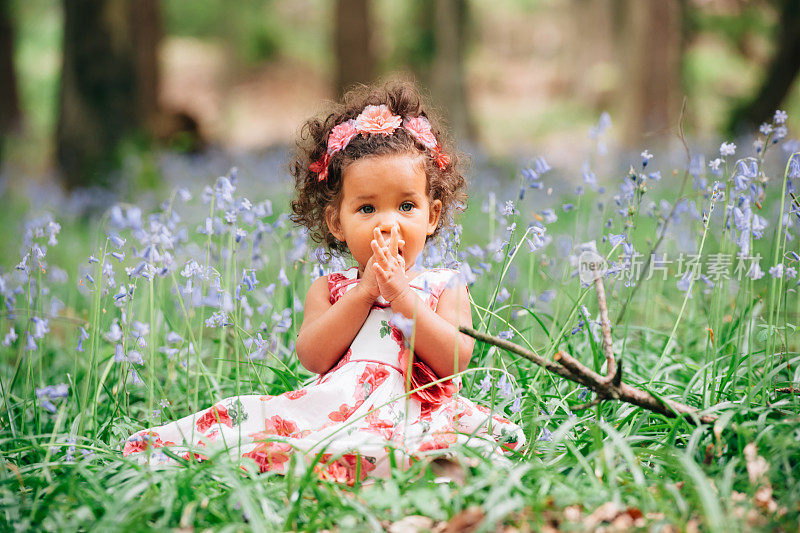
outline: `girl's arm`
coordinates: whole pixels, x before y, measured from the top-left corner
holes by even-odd
[[[398,244],[399,240],[397,228],[393,226],[388,243],[377,229],[373,232],[372,248],[376,281],[381,294],[390,304],[393,310],[409,318],[415,318],[414,351],[441,379],[468,368],[475,340],[457,330],[460,325],[472,327],[471,309],[466,285],[461,284],[453,288],[446,288],[440,295],[436,311],[434,311],[413,292],[409,286],[405,270],[405,261],[398,253]]]
[[[460,325],[472,327],[471,309],[466,286],[459,285],[444,290],[441,295],[435,312],[410,289],[404,291],[391,302],[391,308],[409,318],[416,316],[414,339],[414,351],[441,379],[467,368],[472,354],[474,339],[458,331]]]
[[[347,350],[368,316],[372,305],[379,294],[372,272],[370,260],[361,281],[354,287],[346,292],[335,304],[331,305],[327,276],[319,278],[313,282],[306,297],[304,316],[296,344],[296,351],[302,365],[311,372],[322,374],[331,368]]]

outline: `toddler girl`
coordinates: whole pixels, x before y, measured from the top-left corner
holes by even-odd
[[[519,448],[526,440],[520,428],[459,394],[460,380],[452,375],[468,367],[473,347],[472,339],[458,331],[458,325],[472,325],[467,289],[454,270],[421,268],[418,261],[426,241],[437,234],[465,198],[465,182],[452,151],[443,149],[441,133],[432,128],[414,87],[403,83],[379,88],[365,88],[346,94],[344,101],[323,119],[306,122],[291,169],[296,181],[296,199],[292,202],[293,220],[309,229],[310,236],[336,254],[349,254],[358,265],[314,280],[306,297],[304,318],[296,344],[297,356],[304,367],[320,376],[310,385],[278,396],[250,395],[225,399],[209,409],[166,425],[137,433],[127,441],[123,455],[139,454],[143,461],[168,462],[170,458],[151,449],[169,445],[177,454],[203,460],[214,447],[254,460],[262,471],[285,472],[290,455],[298,453],[325,478],[351,483],[368,475],[388,476],[392,463],[400,469],[425,455],[460,443],[500,456],[503,449]]]

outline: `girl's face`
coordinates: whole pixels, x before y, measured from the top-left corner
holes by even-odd
[[[434,232],[438,224],[441,208],[441,200],[429,201],[426,191],[427,177],[418,159],[407,154],[398,154],[362,158],[348,165],[343,172],[342,198],[338,211],[330,206],[326,213],[326,219],[329,230],[338,239],[345,242],[359,266],[359,274],[363,273],[365,267],[372,254],[370,243],[373,238],[373,229],[377,227],[388,241],[393,226],[397,226],[400,239],[405,242],[399,246],[399,252],[404,258],[407,270],[412,267],[423,248],[427,237]]]

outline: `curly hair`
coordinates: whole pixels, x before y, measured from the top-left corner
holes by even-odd
[[[295,179],[296,196],[291,205],[293,213],[290,217],[293,222],[306,227],[312,240],[325,246],[329,251],[340,255],[348,251],[346,244],[333,236],[327,226],[325,216],[328,206],[338,209],[342,198],[343,173],[349,164],[361,158],[385,155],[408,154],[423,161],[427,182],[426,192],[430,201],[441,200],[442,208],[439,224],[429,239],[435,237],[443,227],[452,223],[455,212],[463,211],[466,201],[466,182],[459,165],[465,158],[457,153],[426,108],[418,91],[411,82],[388,82],[381,86],[358,86],[344,95],[341,103],[336,103],[324,118],[311,118],[303,125],[289,167],[290,172]],[[358,116],[366,106],[385,104],[393,114],[403,117],[425,116],[431,124],[433,133],[450,160],[443,170],[438,166],[425,147],[417,141],[403,128],[396,129],[392,135],[359,135],[352,139],[346,148],[336,153],[330,160],[327,179],[319,182],[317,174],[309,169],[310,164],[320,159],[326,153],[328,136],[335,126]]]

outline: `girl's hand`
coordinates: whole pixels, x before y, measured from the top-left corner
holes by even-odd
[[[367,298],[373,303],[381,294],[376,275],[376,271],[374,266],[375,260],[375,255],[373,254],[368,261],[363,272],[358,286],[364,293]]]
[[[374,238],[371,243],[377,282],[381,295],[390,303],[394,302],[397,298],[405,294],[409,289],[408,282],[405,271],[405,260],[398,252],[400,242],[397,226],[393,226],[388,244],[377,227],[373,231]]]

